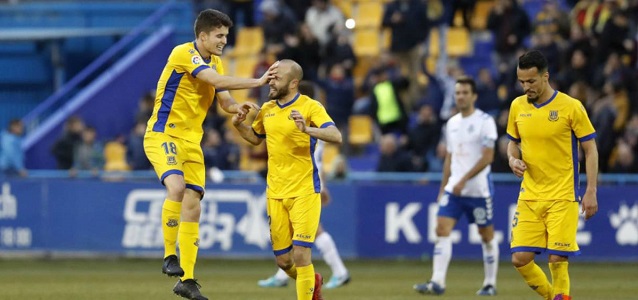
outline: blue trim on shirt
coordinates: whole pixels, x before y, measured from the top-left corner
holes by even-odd
[[[284,249],[278,250],[273,251],[273,252],[275,256],[279,256],[287,253],[291,251],[292,251],[293,248],[292,245]]]
[[[579,164],[578,157],[579,153],[578,140],[574,132],[572,130],[571,134],[571,138],[572,146],[571,144],[573,171],[573,177],[574,193],[575,201],[579,201],[578,193],[579,189],[580,182],[579,181]]]
[[[324,123],[324,124],[319,127],[321,128],[325,128],[329,126],[336,126],[334,122],[328,122]]]
[[[206,64],[210,63],[211,62],[211,58],[210,55],[208,59],[207,59],[202,55],[197,46],[196,41],[193,41],[194,48],[195,48]]]
[[[524,246],[520,247],[517,247],[511,248],[511,253],[520,252],[533,252],[537,254],[543,253],[548,250],[545,248],[539,247],[535,247]]]
[[[195,78],[197,74],[205,69],[211,68],[207,65],[202,65],[198,67],[191,73],[192,77],[194,77]]]
[[[293,245],[300,246],[308,248],[312,248],[314,243],[310,242],[299,241],[297,240],[293,240]]]
[[[161,183],[164,184],[163,182],[166,177],[170,175],[175,174],[183,176],[184,175],[183,171],[175,169],[171,169],[173,170],[169,170],[162,174],[160,178]]]
[[[253,127],[253,131],[255,135],[259,138],[264,139],[266,138],[266,134],[260,134],[255,131]]]
[[[176,93],[182,78],[185,73],[178,73],[175,69],[169,77],[166,84],[164,88],[164,92],[163,96],[161,100],[161,105],[157,113],[157,120],[153,126],[152,131],[157,132],[164,132],[166,124],[170,114]]]
[[[299,98],[300,94],[301,93],[297,93],[293,99],[287,103],[283,105],[280,104],[278,99],[275,101],[277,105],[281,108],[284,108],[291,105]]]
[[[536,108],[540,108],[548,104],[552,101],[554,100],[557,95],[558,91],[556,90],[555,90],[552,96],[548,100],[543,103],[536,105],[538,104],[534,103],[533,104]]]
[[[315,156],[314,153],[316,148],[317,140],[316,138],[311,136],[310,139],[310,154],[312,162],[312,172],[314,189],[315,193],[320,193],[321,189],[321,184],[318,172],[319,171],[315,160]]]
[[[597,137],[596,132],[593,133],[580,138],[579,139],[580,142],[584,142],[592,139],[596,137]]]
[[[220,90],[216,90],[216,94],[219,93],[227,91],[227,89],[218,89]]]
[[[517,139],[512,136],[508,134],[507,135],[508,139],[509,139],[516,142],[520,143],[521,141],[521,139]]]

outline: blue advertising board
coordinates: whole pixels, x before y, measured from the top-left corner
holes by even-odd
[[[0,252],[33,252],[84,253],[118,255],[156,255],[162,252],[163,242],[160,223],[161,208],[165,195],[163,187],[156,182],[139,181],[109,182],[93,179],[20,179],[0,182]],[[431,255],[435,236],[438,184],[331,184],[330,189],[333,201],[322,209],[322,225],[333,237],[340,251],[346,257],[394,258],[398,257],[417,258]],[[263,184],[210,184],[202,201],[199,253],[204,256],[271,257]],[[632,185],[602,186],[598,188],[599,212],[595,217],[587,221],[580,219],[577,238],[582,251],[581,260],[638,260],[638,186]],[[519,187],[515,184],[497,184],[495,188],[495,212],[494,223],[503,259],[509,256],[509,235]],[[462,219],[452,233],[454,257],[480,259],[480,238],[475,228]]]

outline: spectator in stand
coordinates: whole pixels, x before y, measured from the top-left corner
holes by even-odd
[[[426,104],[421,106],[418,112],[416,123],[416,125],[408,131],[408,148],[411,152],[412,156],[412,161],[416,172],[424,172],[428,171],[428,156],[435,156],[435,150],[440,138],[442,125],[439,121],[437,115],[431,105]]]
[[[410,81],[408,99],[404,99],[410,109],[419,98],[418,77],[421,64],[420,45],[425,41],[430,30],[427,18],[427,9],[425,4],[419,0],[394,0],[386,5],[381,26],[391,28],[392,36],[390,50],[398,60],[403,71],[408,71],[405,75]]]
[[[342,24],[337,24],[332,29],[332,37],[327,46],[323,56],[324,58],[324,69],[328,71],[331,69],[332,65],[339,63],[343,66],[347,75],[352,76],[354,68],[357,62],[357,59],[353,49],[350,43],[349,33]]]
[[[619,139],[615,151],[615,158],[611,164],[609,171],[612,173],[634,173],[638,172],[638,162],[636,159],[636,155],[631,146],[623,139]]]
[[[306,14],[308,10],[312,5],[313,0],[284,0],[285,5],[287,5],[291,10],[294,14],[297,22],[303,22],[305,19]]]
[[[476,103],[476,107],[489,114],[493,117],[497,117],[503,104],[501,100],[498,96],[496,83],[493,79],[490,69],[486,68],[481,68],[478,73],[477,81],[476,86],[477,95],[478,99]]]
[[[298,32],[294,34],[287,34],[285,37],[285,44],[282,52],[277,55],[278,60],[287,59],[291,59],[297,61],[304,70],[304,75],[311,79],[317,77],[317,74],[321,60],[320,55],[320,47],[318,41],[311,31],[309,26],[304,23],[300,24]]]
[[[411,158],[409,153],[403,149],[399,147],[397,139],[394,134],[386,134],[381,137],[379,144],[380,154],[376,170],[378,172],[410,172],[414,171]]]
[[[152,166],[146,155],[144,151],[143,144],[144,135],[146,130],[147,125],[147,121],[138,120],[135,126],[131,132],[127,140],[126,144],[127,150],[126,155],[128,164],[132,170],[150,170]]]
[[[570,64],[563,69],[558,76],[559,86],[564,90],[570,87],[577,82],[581,82],[589,86],[592,84],[593,79],[593,69],[588,58],[582,49],[576,48],[573,52],[570,60]],[[582,98],[578,98],[584,101],[587,99]]]
[[[97,134],[95,128],[88,126],[81,132],[81,142],[76,145],[73,153],[74,155],[72,172],[79,170],[89,170],[96,174],[99,170],[103,169],[104,163],[104,149],[102,143],[96,140]]]
[[[136,121],[142,121],[147,122],[152,114],[152,112],[156,95],[154,90],[148,92],[139,100],[138,105],[138,111],[136,115]]]
[[[471,30],[471,21],[473,13],[477,0],[455,0],[451,1],[452,7],[451,12],[453,16],[458,9],[461,13],[463,22],[462,26],[466,27],[469,30]],[[454,26],[453,21],[454,18],[451,18],[450,26]]]
[[[324,79],[319,79],[315,82],[324,90],[326,101],[326,109],[328,113],[332,118],[337,128],[341,131],[342,137],[345,141],[348,141],[349,132],[348,123],[349,117],[351,116],[354,103],[354,81],[352,77],[347,75],[342,65],[338,63],[332,66],[328,78]],[[348,154],[348,143],[342,143],[342,147],[343,153]]]
[[[286,35],[295,34],[296,28],[296,22],[293,15],[292,18],[285,10],[290,10],[277,0],[265,0],[260,4],[259,9],[263,14],[264,18],[261,25],[263,30],[264,42],[269,53],[280,53],[284,48],[284,40]]]
[[[312,5],[307,11],[305,17],[305,24],[313,24],[309,28],[312,33],[318,40],[319,44],[322,48],[326,47],[332,38],[332,34],[331,29],[335,27],[335,25],[341,25],[345,23],[345,19],[343,14],[339,8],[331,4],[329,0],[313,0]]]
[[[74,149],[82,141],[82,133],[84,129],[84,122],[78,116],[72,116],[66,121],[63,135],[55,142],[52,148],[52,153],[56,159],[58,169],[67,170],[72,168],[74,164]]]
[[[233,47],[235,43],[237,32],[242,26],[251,27],[255,26],[254,15],[254,0],[231,0],[227,1],[229,8],[229,15],[231,19],[236,21],[236,26],[232,26],[229,31],[227,38],[227,46]],[[243,21],[241,23],[237,22],[239,20]],[[242,17],[240,19],[240,12]]]
[[[406,79],[402,78],[397,81],[391,81],[388,76],[386,70],[378,69],[375,73],[373,81],[377,82],[372,90],[370,102],[371,106],[370,110],[380,129],[382,134],[395,133],[403,134],[407,133],[407,128],[408,118],[399,94],[401,90],[407,87],[408,83]]]
[[[517,58],[514,54],[523,45],[523,41],[529,34],[531,30],[531,25],[528,16],[524,10],[520,8],[516,0],[497,0],[488,17],[487,27],[493,34],[495,41],[495,48],[497,56],[497,64],[505,63],[508,64]]]
[[[394,57],[390,52],[386,51],[382,51],[379,56],[378,59],[374,60],[372,66],[367,72],[361,85],[362,93],[366,94],[370,93],[372,88],[377,82],[373,80],[379,77],[376,74],[377,70],[385,70],[390,80],[393,81],[399,80],[402,76],[401,71]]]
[[[12,119],[8,125],[8,129],[3,131],[0,136],[0,174],[11,175],[18,175],[24,177],[28,174],[24,164],[24,153],[21,148],[22,140],[22,136],[24,132],[24,126],[21,120],[17,119]]]

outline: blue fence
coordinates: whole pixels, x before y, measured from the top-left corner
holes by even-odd
[[[165,193],[160,183],[144,180],[134,179],[118,182],[110,182],[99,179],[9,179],[1,182],[0,207],[0,253],[86,253],[116,255],[161,255],[163,246],[159,216]],[[392,182],[378,183],[353,181],[348,183],[329,183],[334,202],[323,209],[322,220],[325,228],[330,231],[344,257],[389,258],[403,257],[416,258],[430,255],[433,245],[436,207],[434,203],[439,183],[421,184]],[[263,182],[238,184],[209,184],[202,206],[200,253],[205,256],[238,257],[268,257],[272,256],[268,236],[268,225],[265,209]],[[583,253],[579,259],[590,260],[638,260],[638,186],[635,182],[622,185],[601,185],[598,192],[600,210],[590,221],[579,220],[578,242]],[[507,258],[510,226],[518,191],[518,184],[505,182],[496,185],[495,208],[496,237],[500,242],[503,260]],[[461,221],[453,233],[455,257],[480,259],[480,239],[475,229]]]

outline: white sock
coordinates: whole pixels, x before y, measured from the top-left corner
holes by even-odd
[[[499,258],[499,249],[497,240],[494,238],[488,243],[482,243],[483,254],[484,270],[485,277],[484,281],[483,286],[488,285],[496,286],[496,279],[498,270]]]
[[[333,276],[342,277],[340,276],[345,276],[348,272],[344,265],[333,239],[329,233],[324,231],[315,240],[315,244],[322,255],[325,262],[328,264],[332,271]]]
[[[451,259],[452,253],[452,241],[450,237],[438,237],[434,248],[433,261],[433,272],[432,276],[431,281],[435,282],[444,288],[447,271]]]
[[[290,278],[289,277],[286,272],[279,268],[277,272],[274,276],[276,280],[281,281],[286,281]]]

